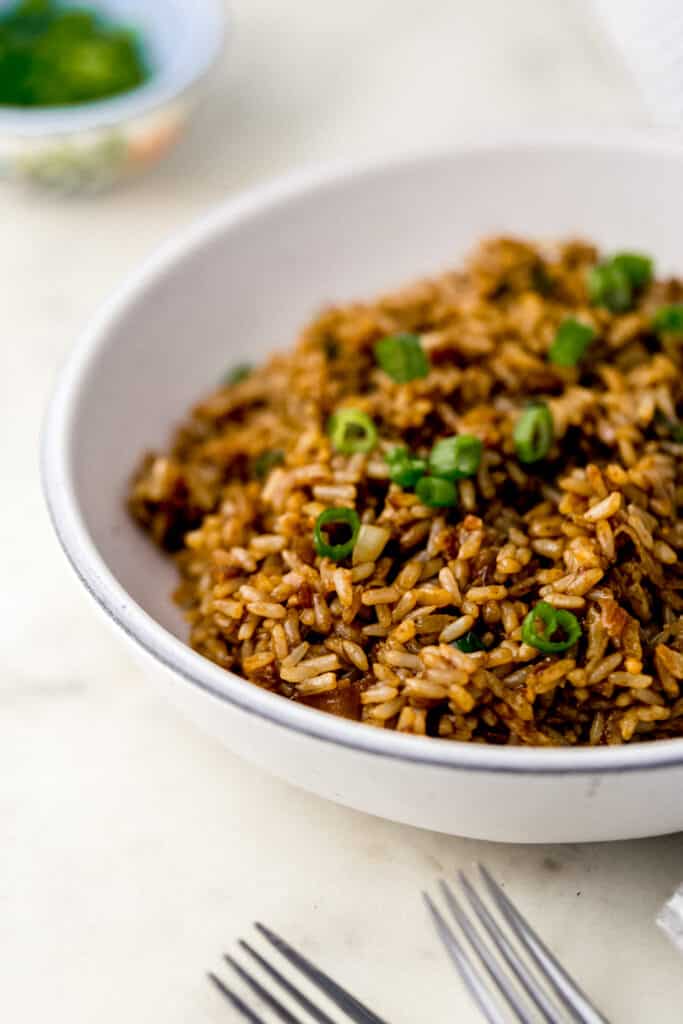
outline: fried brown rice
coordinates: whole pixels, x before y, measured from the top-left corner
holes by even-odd
[[[641,286],[624,312],[590,302],[586,277],[599,259],[594,246],[577,240],[547,247],[502,237],[484,242],[464,267],[376,300],[328,309],[303,330],[295,347],[206,397],[179,428],[168,452],[146,456],[131,485],[130,508],[136,519],[176,559],[182,581],[175,596],[189,619],[191,646],[221,666],[291,700],[381,728],[454,740],[521,745],[613,744],[683,735],[683,576],[680,565],[683,523],[676,517],[683,493],[681,410],[683,396],[681,331],[653,328],[657,310],[683,301],[683,282],[657,279]],[[480,439],[483,449],[476,473],[457,481],[457,503],[449,508],[423,504],[413,487],[391,482],[387,455],[399,445],[425,460],[437,440],[465,434]],[[428,375],[398,382],[377,363],[376,342],[403,331],[417,336],[428,359]],[[354,550],[338,561],[317,552],[313,527],[328,508],[354,509],[362,525]],[[568,613],[581,635],[552,654],[529,643],[523,625],[539,602]],[[542,400],[552,416],[552,443],[543,459],[527,464],[516,449],[515,425],[530,400]],[[378,435],[370,451],[339,452],[330,437],[329,418],[342,407],[370,417]],[[558,328],[568,316],[593,329],[594,339],[577,365],[560,365],[549,357]],[[458,641],[473,634],[479,649],[468,650]]]

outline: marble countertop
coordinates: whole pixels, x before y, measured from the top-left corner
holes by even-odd
[[[260,917],[315,957],[394,1024],[479,1021],[432,935],[420,903],[420,889],[478,858],[484,860],[608,1015],[617,1024],[673,1024],[681,1019],[683,964],[653,924],[655,911],[683,876],[683,836],[609,845],[542,847],[493,845],[424,833],[333,806],[263,775],[196,731],[151,689],[116,637],[101,624],[56,547],[41,500],[36,455],[40,419],[56,370],[84,323],[123,274],[165,238],[227,194],[305,162],[373,155],[471,138],[478,130],[568,124],[594,128],[643,127],[647,117],[627,76],[593,25],[585,2],[486,0],[345,0],[344,4],[234,0],[234,38],[205,105],[185,142],[157,172],[125,190],[93,200],[62,200],[5,186],[0,191],[2,310],[2,484],[0,560],[2,609],[0,710],[0,990],[8,1021],[219,1023],[234,1019],[203,976]]]

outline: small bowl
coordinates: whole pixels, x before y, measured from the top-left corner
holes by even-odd
[[[404,735],[341,719],[273,695],[210,662],[187,646],[187,625],[170,600],[176,569],[131,522],[124,504],[130,475],[143,451],[165,445],[173,426],[231,365],[292,343],[299,328],[321,305],[366,297],[456,263],[483,234],[501,232],[548,238],[587,234],[609,249],[636,246],[655,255],[661,274],[683,269],[677,217],[683,168],[683,148],[671,143],[544,140],[537,143],[479,145],[375,167],[345,168],[320,177],[302,174],[239,197],[219,209],[137,271],[88,328],[62,375],[44,427],[43,475],[52,518],[62,544],[82,582],[121,636],[129,641],[164,694],[236,752],[289,781],[326,797],[378,815],[434,830],[501,841],[564,842],[629,838],[683,829],[683,738],[602,748],[558,749],[489,746]]]
[[[156,163],[178,138],[201,93],[201,87],[222,49],[226,26],[225,8],[221,0],[120,0],[88,0],[87,7],[101,12],[114,24],[129,27],[138,32],[151,66],[150,79],[140,87],[109,99],[69,106],[21,108],[0,105],[0,176],[72,192],[102,190]],[[0,12],[14,5],[17,0],[0,0]],[[82,1],[69,0],[64,6],[83,7]]]

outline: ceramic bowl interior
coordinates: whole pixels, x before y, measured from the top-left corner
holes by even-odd
[[[72,133],[121,122],[159,107],[181,94],[207,72],[220,52],[225,28],[225,7],[219,0],[194,0],[190,3],[179,0],[89,0],[84,6],[100,11],[114,24],[127,26],[139,33],[151,68],[150,79],[140,87],[125,94],[100,101],[68,107],[48,108],[17,108],[0,107],[0,134],[15,135],[24,138],[34,138],[52,134]],[[83,7],[83,0],[64,0],[64,7]],[[0,0],[0,12],[15,5],[16,0]]]
[[[321,177],[305,175],[264,188],[226,205],[135,273],[86,333],[62,377],[45,429],[44,470],[53,519],[70,559],[91,593],[134,642],[187,681],[276,724],[342,745],[448,766],[535,772],[582,769],[599,772],[663,761],[683,762],[683,740],[596,750],[528,750],[421,740],[343,721],[270,695],[207,662],[185,646],[183,622],[169,599],[175,572],[130,521],[123,504],[129,477],[143,451],[165,444],[172,427],[233,363],[259,359],[271,350],[290,345],[302,324],[325,304],[365,297],[457,263],[482,235],[501,232],[547,238],[584,235],[608,248],[635,247],[655,254],[659,273],[683,269],[677,217],[683,168],[682,151],[662,144],[553,141],[487,145],[365,169],[343,169]]]

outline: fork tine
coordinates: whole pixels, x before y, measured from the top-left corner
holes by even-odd
[[[510,900],[483,865],[478,864],[479,871],[493,899],[520,941],[570,1013],[579,1024],[609,1024],[606,1018],[601,1014],[562,966]]]
[[[220,992],[233,1006],[242,1016],[246,1020],[253,1024],[267,1024],[264,1020],[250,1009],[242,1000],[239,996],[230,989],[214,973],[209,972],[207,976],[208,978]]]
[[[387,1024],[375,1014],[308,960],[279,936],[261,923],[256,922],[255,927],[291,964],[297,968],[335,1003],[350,1019],[358,1024]]]
[[[313,1003],[306,995],[297,988],[264,957],[245,941],[240,939],[239,946],[249,954],[270,977],[278,984],[319,1024],[334,1024],[333,1020]]]
[[[519,997],[488,947],[482,940],[479,934],[472,924],[446,881],[441,880],[440,885],[447,905],[452,914],[478,955],[483,965],[517,1017],[521,1024],[533,1024],[532,1019],[527,1012]]]
[[[424,900],[431,915],[438,934],[444,946],[470,994],[482,1012],[489,1024],[506,1024],[505,1019],[500,1010],[497,1003],[492,999],[486,986],[478,972],[471,964],[467,955],[443,917],[427,893],[423,893]]]
[[[261,998],[284,1024],[302,1024],[301,1020],[293,1014],[277,999],[249,972],[228,954],[224,954],[224,959],[252,991]]]
[[[543,990],[539,988],[535,978],[499,926],[478,894],[462,871],[459,871],[458,877],[479,922],[484,928],[508,966],[524,990],[539,1010],[547,1024],[556,1024],[558,1012],[556,1006],[548,999]]]

